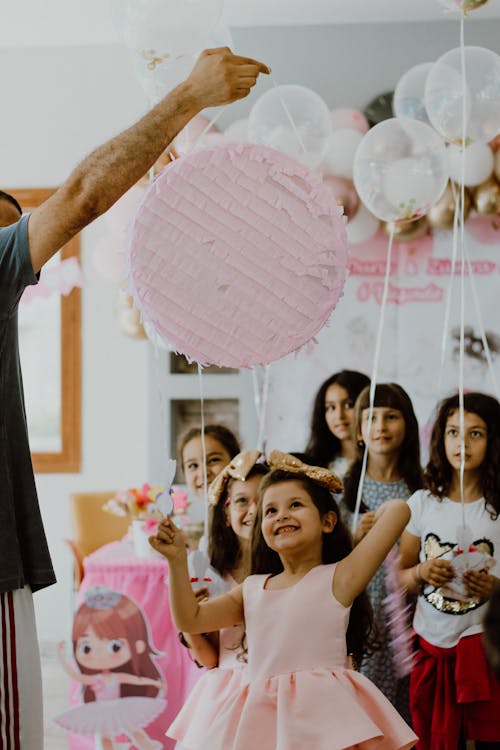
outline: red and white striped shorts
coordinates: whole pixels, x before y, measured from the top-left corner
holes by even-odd
[[[11,592],[0,592],[0,750],[43,750],[43,721],[42,688],[40,659],[36,631],[32,592],[29,587]]]

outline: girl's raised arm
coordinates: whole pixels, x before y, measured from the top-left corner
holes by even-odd
[[[185,544],[181,532],[169,519],[164,519],[160,525],[156,536],[150,537],[150,545],[167,558],[169,565],[169,591],[170,605],[174,622],[179,630],[193,634],[206,633],[243,622],[243,605],[242,586],[238,586],[227,594],[199,604],[191,587],[187,563],[187,554]]]
[[[373,527],[352,551],[349,555],[338,563],[333,583],[333,594],[345,606],[350,606],[354,600],[365,588],[393,546],[399,538],[410,518],[411,513],[408,504],[402,500],[389,500],[381,505],[375,515],[375,522]]]

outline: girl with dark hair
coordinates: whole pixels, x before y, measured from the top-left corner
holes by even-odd
[[[430,458],[425,474],[426,489],[417,491],[408,501],[413,515],[401,539],[401,582],[418,596],[413,625],[417,638],[417,655],[410,679],[410,702],[413,723],[420,737],[419,750],[431,750],[439,745],[442,750],[455,750],[467,740],[476,740],[476,747],[500,748],[500,684],[493,676],[487,665],[480,632],[488,603],[499,581],[496,564],[500,556],[500,405],[495,398],[481,393],[464,393],[462,423],[458,394],[441,402],[431,437]]]
[[[310,437],[305,452],[311,464],[329,468],[341,478],[345,475],[349,465],[355,457],[355,444],[352,434],[352,421],[354,405],[359,394],[370,382],[369,377],[357,371],[343,370],[334,374],[324,381],[317,393],[314,401],[311,419]]]
[[[371,428],[369,424],[370,406],[370,388],[365,388],[357,399],[354,412],[353,429],[357,442],[355,459],[345,479],[343,507],[352,513],[355,509],[365,448],[368,444],[367,468],[362,490],[361,520],[354,534],[354,542],[358,543],[372,527],[377,510],[385,501],[395,498],[406,500],[418,489],[422,487],[422,473],[420,463],[420,449],[418,424],[410,398],[400,385],[393,383],[376,385]],[[368,592],[373,609],[376,634],[380,648],[361,663],[361,671],[376,684],[404,717],[409,721],[408,682],[397,678],[389,646],[390,637],[384,605],[387,594],[384,570],[380,569],[369,583]]]
[[[373,528],[356,548],[351,549],[350,535],[343,526],[332,493],[343,489],[340,480],[325,468],[308,466],[292,456],[274,450],[267,459],[271,470],[261,485],[258,516],[254,526],[253,556],[256,569],[269,565],[265,573],[248,576],[243,584],[221,597],[198,604],[189,584],[185,549],[179,532],[169,519],[163,521],[151,544],[169,560],[171,608],[177,625],[191,632],[202,632],[245,622],[248,662],[240,688],[221,692],[209,705],[201,694],[192,695],[169,731],[169,735],[183,740],[192,750],[274,750],[278,748],[372,748],[375,742],[379,750],[403,750],[415,745],[415,735],[374,685],[349,667],[348,649],[359,655],[364,649],[364,640],[369,620],[362,599],[363,590],[399,536],[410,515],[406,502],[393,501],[380,508]],[[349,617],[353,606],[357,615]]]

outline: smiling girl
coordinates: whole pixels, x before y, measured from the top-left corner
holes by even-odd
[[[220,692],[208,706],[194,695],[180,713],[192,717],[188,745],[193,750],[273,750],[277,748],[327,750],[351,747],[384,750],[408,750],[417,739],[389,702],[366,678],[349,668],[348,652],[362,653],[370,624],[363,590],[399,536],[410,515],[406,502],[392,501],[379,509],[373,528],[354,550],[349,533],[342,523],[333,494],[343,488],[337,477],[324,468],[308,466],[295,457],[274,450],[267,459],[272,470],[262,482],[253,540],[254,566],[260,574],[251,576],[226,595],[198,604],[189,584],[185,547],[179,532],[169,520],[163,521],[151,544],[169,560],[171,608],[177,624],[185,630],[198,633],[245,622],[249,662],[239,689]],[[169,735],[179,738],[179,718],[169,730]]]
[[[192,428],[180,438],[178,446],[178,453],[188,489],[196,496],[200,498],[204,498],[204,467],[206,467],[207,487],[230,461],[234,456],[240,452],[240,447],[237,439],[231,430],[222,425],[211,424],[204,427],[205,452],[203,448],[203,440],[201,428]]]

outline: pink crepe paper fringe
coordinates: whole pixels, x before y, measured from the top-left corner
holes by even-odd
[[[129,289],[147,327],[155,331],[159,339],[194,362],[244,368],[268,363],[301,349],[319,333],[342,295],[347,268],[347,243],[344,217],[317,175],[289,157],[269,148],[249,144],[225,146],[193,153],[169,165],[145,193],[129,231],[127,261]]]
[[[414,655],[412,643],[412,632],[409,622],[409,618],[411,607],[406,604],[406,590],[400,586],[398,578],[399,560],[399,552],[397,546],[393,546],[384,563],[384,569],[387,595],[383,602],[386,613],[390,639],[389,644],[392,652],[394,668],[399,678],[404,678],[409,674],[412,668]]]

